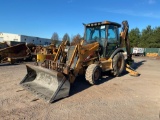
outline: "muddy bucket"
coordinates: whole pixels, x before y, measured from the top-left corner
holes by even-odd
[[[36,95],[37,96],[46,100],[46,101],[51,103],[52,102],[61,98],[67,97],[69,94],[70,88],[70,84],[69,82],[63,74],[59,72],[47,69],[40,66],[26,65],[27,69],[27,74],[24,79],[20,82],[20,86],[21,84],[26,90],[30,91]]]

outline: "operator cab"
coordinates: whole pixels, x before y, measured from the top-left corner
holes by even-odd
[[[113,22],[105,21],[103,22],[99,22],[86,24],[85,27],[85,33],[84,37],[86,42],[89,43],[98,42],[100,44],[101,50],[100,55],[107,58],[110,57],[113,52],[119,47],[120,43],[119,31],[119,27],[121,27],[121,25],[117,23]]]

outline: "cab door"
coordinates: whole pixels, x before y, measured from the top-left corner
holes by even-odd
[[[119,40],[119,34],[118,27],[113,25],[109,25],[108,24],[107,28],[106,32],[107,30],[106,37],[107,39],[104,46],[105,46],[104,57],[109,58],[112,54],[118,47],[120,41]]]

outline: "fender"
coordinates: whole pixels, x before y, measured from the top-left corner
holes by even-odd
[[[119,52],[123,52],[125,51],[121,48],[117,48],[112,54],[110,57],[112,60],[114,56]]]

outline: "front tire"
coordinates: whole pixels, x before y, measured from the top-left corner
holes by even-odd
[[[125,68],[125,64],[124,55],[120,52],[116,54],[113,59],[113,71],[112,71],[114,76],[120,76],[123,72]]]
[[[101,75],[102,72],[100,67],[96,64],[92,64],[90,65],[89,65],[86,71],[85,77],[88,82],[92,85],[98,84],[100,79],[102,76],[101,77],[102,73]]]

